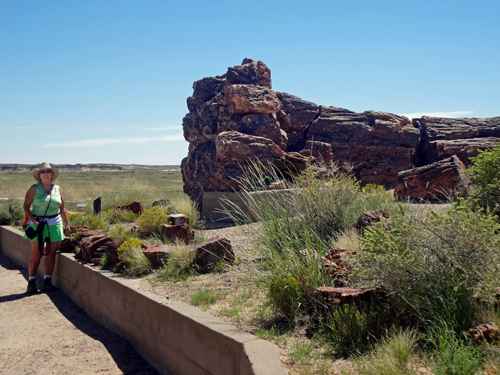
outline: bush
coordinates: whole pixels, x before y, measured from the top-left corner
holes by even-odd
[[[431,363],[432,370],[435,375],[472,375],[477,374],[482,367],[486,359],[486,351],[481,347],[471,345],[459,338],[453,333],[448,332],[441,335],[439,346],[435,358]]]
[[[384,286],[393,294],[400,310],[409,312],[414,322],[424,328],[435,330],[445,327],[457,332],[470,326],[479,308],[476,298],[479,294],[484,297],[490,295],[493,287],[499,284],[500,239],[497,234],[500,229],[495,216],[475,212],[458,204],[445,215],[434,213],[427,220],[417,220],[403,210],[401,214],[393,218],[390,231],[380,227],[365,229],[365,237],[361,240],[364,246],[359,266],[358,283]]]
[[[161,229],[164,224],[168,224],[169,218],[165,208],[158,206],[154,206],[145,210],[144,212],[138,219],[139,226],[142,232],[146,235],[152,234],[154,233],[159,234],[161,233]]]
[[[311,167],[296,177],[289,177],[288,185],[295,187],[290,190],[281,190],[263,193],[269,183],[282,180],[284,176],[271,167],[256,163],[248,168],[240,181],[242,188],[241,196],[249,208],[249,214],[230,202],[225,200],[226,214],[239,224],[248,224],[254,221],[260,222],[243,228],[254,245],[254,252],[248,256],[262,260],[255,268],[268,292],[268,296],[275,310],[293,322],[300,313],[308,311],[315,302],[314,292],[317,287],[334,285],[334,281],[321,265],[321,256],[326,254],[331,248],[332,240],[337,238],[366,211],[388,208],[392,213],[397,209],[397,205],[390,195],[382,187],[370,187],[364,192],[355,179],[339,171],[335,166],[323,167],[322,175],[327,179],[319,178],[317,167]]]
[[[6,204],[2,204],[3,208],[2,206],[0,213],[0,225],[14,225],[17,220],[24,220],[25,215],[23,207],[23,201],[18,199],[13,198],[9,198]]]
[[[84,226],[85,220],[85,215],[81,213],[68,213],[68,219],[70,223],[71,226]]]
[[[119,225],[116,225],[111,229],[107,232],[107,236],[117,243],[121,244],[124,242],[129,240],[134,237],[134,235],[131,230],[126,230],[123,226]]]
[[[472,163],[472,167],[467,171],[476,190],[468,200],[473,207],[485,210],[497,215],[500,215],[500,146],[495,148],[486,150],[480,150],[478,156],[471,158]]]

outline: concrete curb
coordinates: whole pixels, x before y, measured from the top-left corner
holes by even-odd
[[[136,280],[122,278],[107,271],[97,271],[75,260],[72,254],[57,254],[53,283],[66,293],[79,306],[100,323],[127,339],[146,360],[162,374],[217,375],[275,375],[286,374],[281,366],[277,346],[239,329],[189,305],[180,302],[172,301],[136,289]],[[0,226],[0,251],[17,263],[25,267],[29,262],[31,251],[30,242],[23,239],[23,233],[12,227]]]

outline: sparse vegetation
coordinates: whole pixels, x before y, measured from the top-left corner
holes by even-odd
[[[197,275],[193,254],[182,244],[170,252],[168,262],[149,277],[153,284],[175,290],[182,299],[245,328],[263,338],[277,344],[284,350],[287,366],[291,374],[349,373],[353,374],[455,374],[498,373],[497,366],[491,361],[482,347],[474,346],[463,337],[462,331],[476,324],[492,320],[500,321],[494,309],[494,288],[499,286],[499,224],[493,215],[499,204],[494,202],[495,168],[491,168],[491,155],[485,154],[474,165],[486,170],[490,182],[481,187],[478,171],[470,173],[477,185],[472,198],[456,201],[451,209],[425,215],[415,211],[406,203],[399,205],[384,188],[374,185],[360,186],[358,182],[333,166],[328,169],[316,166],[295,177],[286,176],[288,184],[293,190],[259,194],[269,183],[285,177],[272,169],[256,164],[248,170],[242,181],[245,188],[241,195],[249,201],[251,216],[228,203],[228,214],[237,220],[246,236],[248,247],[236,254],[238,261],[232,266],[222,263],[212,275]],[[177,195],[167,197],[173,202],[167,207],[148,209],[144,218],[125,218],[121,212],[105,211],[100,218],[89,215],[89,205],[86,211],[70,215],[71,224],[107,228],[106,234],[120,245],[121,272],[133,277],[151,273],[151,265],[141,250],[142,244],[165,242],[158,231],[171,213],[183,213],[189,216],[192,225],[197,225],[198,216],[193,204],[181,196],[180,188]],[[351,305],[330,306],[315,294],[317,286],[335,286],[338,281],[321,266],[321,258],[335,247],[347,248],[358,253],[345,261],[354,272],[347,281],[349,286],[382,286],[390,293],[390,299],[357,306]],[[366,229],[363,238],[351,226],[363,212],[387,208],[391,215],[388,225]],[[115,198],[118,206],[140,200],[146,207],[167,194],[133,181],[131,188],[135,192]],[[109,259],[103,255],[100,266],[107,267]],[[101,191],[103,201],[111,202],[111,197]],[[140,230],[134,229],[128,222],[138,222]],[[66,199],[75,192],[65,188]],[[118,177],[137,177],[129,172]],[[347,361],[338,359],[343,355],[352,357]]]

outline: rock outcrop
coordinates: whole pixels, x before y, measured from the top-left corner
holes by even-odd
[[[454,155],[467,165],[471,156],[476,156],[479,149],[493,147],[500,138],[500,117],[484,119],[449,119],[425,117],[411,121],[406,117],[382,112],[368,111],[357,113],[341,108],[321,106],[286,93],[272,91],[270,70],[263,62],[244,59],[242,64],[228,69],[225,75],[205,78],[195,82],[193,95],[187,99],[189,112],[183,119],[184,138],[189,142],[189,153],[181,165],[185,191],[193,200],[200,202],[204,192],[239,190],[238,178],[242,176],[242,170],[249,162],[257,160],[274,166],[285,173],[299,171],[315,160],[330,162],[349,163],[353,168],[354,175],[364,184],[372,183],[392,188],[396,184],[399,172],[426,165]]]

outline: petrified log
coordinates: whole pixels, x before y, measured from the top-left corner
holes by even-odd
[[[136,201],[127,205],[121,206],[116,207],[115,210],[127,211],[131,211],[137,216],[142,215],[142,214],[144,211],[142,203],[140,201]]]
[[[196,262],[201,273],[205,273],[212,272],[220,261],[229,264],[233,264],[235,257],[230,240],[217,236],[216,236],[204,242],[192,245],[188,248],[196,253]]]
[[[467,195],[469,180],[465,173],[465,167],[455,154],[454,156],[422,167],[400,172],[398,175],[398,181],[395,188],[395,194],[401,199],[438,199],[445,198],[447,194],[452,194],[463,197]]]
[[[477,155],[479,149],[494,147],[500,139],[500,117],[481,119],[449,119],[425,117],[411,121],[406,117],[388,113],[372,111],[357,113],[341,108],[320,106],[289,94],[272,91],[270,71],[263,62],[244,59],[241,65],[230,68],[221,76],[204,78],[194,83],[192,96],[187,99],[189,112],[183,119],[184,138],[189,142],[189,152],[181,166],[185,193],[200,204],[204,192],[241,190],[237,179],[242,176],[242,169],[256,159],[275,166],[280,170],[295,173],[307,167],[313,158],[328,163],[350,164],[355,177],[365,184],[376,184],[391,188],[395,186],[399,172],[426,165],[454,155],[468,166],[470,157]]]
[[[486,342],[490,344],[499,340],[500,336],[500,330],[498,326],[493,322],[488,322],[490,323],[481,324],[464,332],[465,335],[473,339],[478,343],[482,343]]]
[[[383,210],[374,210],[365,212],[357,221],[352,227],[357,230],[359,234],[363,235],[365,228],[369,226],[373,226],[382,221],[388,229],[390,224],[386,224],[390,218],[389,212],[385,209]]]

